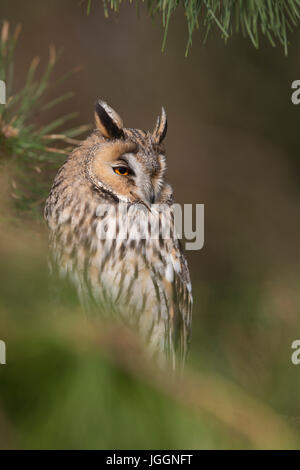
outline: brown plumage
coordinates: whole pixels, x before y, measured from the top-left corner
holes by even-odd
[[[174,367],[177,349],[181,358],[185,358],[191,326],[191,287],[187,264],[175,234],[172,189],[165,181],[165,157],[162,143],[168,126],[164,109],[153,132],[124,128],[121,118],[104,101],[97,101],[95,117],[97,129],[79,147],[74,150],[58,172],[46,203],[45,216],[48,223],[54,263],[58,266],[61,276],[66,276],[75,283],[85,308],[96,308],[103,314],[116,315],[136,330],[147,343],[152,354],[171,361]],[[144,237],[150,226],[158,227],[158,236]],[[169,224],[171,233],[165,238],[163,230]]]

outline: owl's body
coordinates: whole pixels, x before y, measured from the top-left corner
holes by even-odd
[[[187,264],[175,234],[172,190],[164,180],[165,160],[161,143],[166,132],[166,120],[164,111],[152,134],[134,129],[124,129],[120,117],[104,102],[98,102],[96,108],[96,119],[97,129],[69,157],[57,174],[45,207],[45,215],[49,227],[53,258],[62,276],[68,276],[75,284],[85,306],[120,317],[124,322],[135,329],[147,343],[152,354],[175,362],[176,349],[181,357],[185,357],[191,325],[191,286]],[[149,226],[158,228],[158,232],[149,236]],[[169,236],[164,234],[164,226],[170,226]]]

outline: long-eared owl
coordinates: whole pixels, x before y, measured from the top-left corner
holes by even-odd
[[[125,127],[119,115],[103,101],[97,101],[95,111],[96,130],[73,151],[57,173],[45,206],[45,217],[49,226],[52,258],[61,275],[69,278],[75,284],[84,306],[98,308],[101,314],[117,315],[128,325],[134,328],[147,344],[151,354],[175,366],[176,357],[185,359],[191,328],[191,309],[192,305],[191,286],[188,268],[174,226],[173,196],[171,187],[165,180],[166,162],[165,153],[162,143],[167,131],[167,121],[164,108],[152,133]]]

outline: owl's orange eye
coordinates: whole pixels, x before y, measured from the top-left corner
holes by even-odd
[[[115,173],[122,176],[127,176],[129,173],[128,169],[125,167],[115,167],[114,170]]]

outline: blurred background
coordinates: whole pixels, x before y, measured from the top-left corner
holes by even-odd
[[[0,18],[10,21],[11,25],[22,24],[22,31],[15,55],[13,91],[22,88],[32,58],[39,55],[42,67],[47,64],[50,43],[64,50],[52,77],[56,78],[78,65],[81,70],[49,91],[50,98],[73,90],[73,98],[41,115],[34,115],[33,120],[38,126],[74,110],[79,112],[72,125],[92,123],[94,101],[103,98],[122,115],[125,126],[151,130],[163,104],[167,112],[169,128],[166,141],[169,181],[173,186],[177,203],[205,203],[205,247],[199,252],[187,252],[192,277],[194,300],[193,329],[189,367],[193,376],[192,410],[141,379],[103,356],[87,340],[78,352],[76,335],[66,341],[62,333],[55,334],[55,325],[65,313],[48,301],[45,268],[41,255],[46,249],[41,218],[43,199],[37,198],[37,214],[33,222],[28,215],[15,214],[12,203],[8,200],[12,222],[3,232],[0,249],[2,260],[0,267],[1,317],[0,338],[7,341],[7,365],[0,368],[0,398],[1,446],[34,448],[217,448],[298,447],[300,404],[299,398],[300,368],[291,363],[291,342],[300,338],[300,217],[300,143],[299,136],[300,108],[291,103],[291,82],[300,78],[300,32],[292,34],[288,57],[279,46],[275,49],[262,39],[259,51],[240,35],[236,35],[225,45],[216,30],[204,45],[201,31],[194,33],[192,48],[186,58],[185,51],[188,34],[183,11],[179,8],[171,19],[165,51],[161,52],[163,33],[160,16],[151,19],[143,7],[137,16],[134,5],[124,4],[118,13],[104,19],[102,2],[93,1],[90,15],[86,16],[86,3],[75,1],[1,0]],[[49,191],[57,166],[49,164],[42,168],[41,178]],[[82,321],[71,311],[76,310],[70,299],[66,316],[70,324]],[[201,398],[204,389],[212,397],[209,406]],[[58,166],[66,158],[58,155]],[[240,403],[242,409],[235,411],[235,403]],[[232,393],[227,389],[228,383],[235,389]]]

